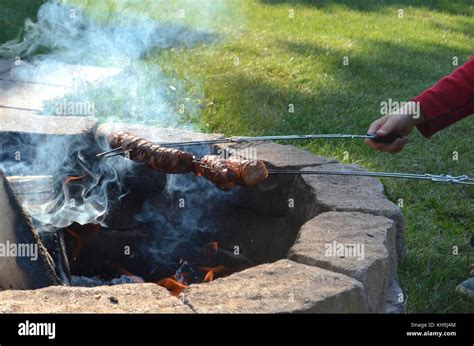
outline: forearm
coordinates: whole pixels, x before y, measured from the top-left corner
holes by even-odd
[[[425,137],[429,137],[440,130],[466,117],[474,112],[474,55],[470,60],[465,64],[458,68],[452,73],[439,81],[434,85],[412,100],[419,104],[423,117],[423,121],[417,123],[417,128]]]

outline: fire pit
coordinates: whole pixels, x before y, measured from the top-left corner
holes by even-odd
[[[402,312],[403,297],[396,281],[397,261],[403,254],[403,222],[399,209],[385,198],[382,184],[374,178],[362,177],[294,175],[274,175],[255,188],[239,187],[227,192],[219,190],[211,183],[192,174],[170,175],[159,173],[119,156],[107,159],[109,167],[122,165],[119,176],[99,175],[95,156],[110,133],[124,129],[155,142],[174,142],[221,137],[189,131],[117,124],[96,125],[92,119],[83,118],[75,123],[73,117],[42,117],[43,122],[54,121],[55,127],[43,126],[48,132],[31,131],[27,125],[39,119],[24,120],[22,128],[10,129],[7,121],[1,130],[3,161],[6,176],[3,180],[2,203],[11,207],[9,212],[2,208],[0,220],[6,224],[12,219],[22,223],[22,227],[12,227],[2,240],[32,242],[40,246],[39,262],[23,261],[21,265],[1,260],[3,269],[26,280],[15,280],[0,276],[0,311],[7,312],[262,312]],[[189,148],[197,157],[207,154],[229,154],[234,157],[254,155],[270,168],[310,170],[316,167],[326,170],[362,170],[357,166],[341,164],[329,158],[318,157],[292,146],[266,142],[255,144],[227,144]],[[80,150],[73,152],[78,159],[67,167],[68,175],[52,176],[48,167],[39,168],[27,177],[16,174],[18,165],[28,165],[38,159],[37,144],[61,145],[62,141],[80,143]],[[15,163],[15,153],[20,145],[22,158]]]

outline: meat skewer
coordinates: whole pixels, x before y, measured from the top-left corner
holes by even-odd
[[[268,136],[246,137],[232,137],[206,140],[175,142],[171,142],[153,143],[165,147],[179,147],[198,146],[231,143],[239,143],[262,142],[280,140],[278,141],[289,140],[293,141],[298,140],[327,139],[333,138],[344,139],[371,139],[376,142],[387,143],[391,143],[402,136],[395,133],[393,133],[383,138],[373,134],[360,135],[354,134],[320,134],[298,135],[282,135]],[[119,147],[97,154],[97,157],[105,157],[116,156],[114,155],[108,155],[116,152],[120,152],[116,155],[121,155],[120,151],[123,149]]]
[[[423,174],[377,172],[349,171],[310,171],[288,170],[274,170],[268,171],[265,165],[262,161],[233,158],[227,159],[214,155],[207,155],[198,161],[189,153],[172,148],[167,148],[153,143],[124,131],[119,131],[109,135],[109,141],[114,151],[128,152],[130,159],[147,165],[154,170],[164,173],[187,173],[192,172],[197,175],[201,175],[222,190],[227,191],[237,186],[254,187],[265,181],[270,174],[286,174],[343,175],[400,178],[421,180],[468,185],[474,185],[474,180],[465,175],[460,176]]]
[[[250,160],[235,158],[231,158],[226,160],[216,155],[205,155],[200,161],[199,172],[202,176],[215,184],[220,190],[227,191],[238,185],[248,187],[254,187],[264,181],[268,176],[268,171],[265,165],[262,161]]]
[[[110,134],[108,138],[110,145],[114,150],[128,152],[128,156],[131,160],[148,165],[152,169],[163,173],[178,174],[194,172],[196,168],[194,156],[189,153],[172,148],[166,148],[124,131],[119,131]]]

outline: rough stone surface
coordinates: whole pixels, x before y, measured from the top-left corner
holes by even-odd
[[[288,257],[297,262],[322,268],[347,275],[356,279],[364,285],[367,296],[368,308],[370,312],[383,312],[389,287],[396,274],[397,258],[395,246],[396,230],[393,221],[384,217],[354,212],[328,212],[319,215],[302,226],[295,243],[289,252]],[[336,252],[338,246],[344,246],[342,253]],[[352,250],[352,253],[345,254],[345,250]]]
[[[52,176],[9,176],[7,179],[22,205],[26,202],[28,206],[37,207],[35,206],[40,206],[54,198],[55,191],[54,186],[54,181]]]
[[[105,286],[95,288],[59,287],[33,291],[10,291],[13,296],[0,296],[0,312],[193,312],[251,313],[296,312],[397,312],[392,299],[397,291],[392,283],[396,277],[397,256],[396,245],[403,250],[403,224],[400,212],[384,195],[383,185],[376,179],[363,177],[304,175],[273,176],[256,189],[238,189],[230,193],[227,206],[236,213],[223,213],[217,228],[228,229],[228,239],[223,239],[223,244],[237,245],[247,251],[242,254],[263,263],[286,256],[301,224],[305,223],[288,255],[290,259],[257,266],[207,284],[192,285],[181,294],[181,301],[171,296],[162,288],[152,284],[139,285]],[[8,119],[0,125],[0,131],[48,134],[94,134],[103,140],[111,131],[126,130],[156,142],[175,142],[223,138],[218,134],[205,134],[184,130],[148,127],[139,125],[115,124],[79,123],[84,117],[46,117],[24,112],[12,116],[0,109],[0,119]],[[246,147],[256,149],[257,158],[266,162],[269,167],[278,169],[327,170],[362,170],[357,166],[340,164],[331,159],[318,157],[292,146],[269,143],[232,146],[236,155],[244,156]],[[364,260],[324,256],[325,245],[333,241],[344,244],[364,244]],[[213,150],[211,146],[189,148],[197,155]],[[35,299],[41,301],[37,310],[27,310]],[[265,242],[272,235],[277,243]],[[112,292],[122,286],[127,286],[117,294]],[[294,200],[294,207],[288,204],[290,198]],[[41,120],[41,126],[30,126]],[[259,214],[261,220],[252,222]],[[258,234],[253,227],[263,231]],[[235,227],[227,227],[228,222]],[[249,243],[239,243],[243,239]]]
[[[124,284],[113,286],[103,286],[91,288],[79,287],[53,286],[35,290],[23,291],[13,290],[0,292],[0,313],[7,313],[187,313],[192,311],[178,299],[171,296],[167,290],[155,284]]]
[[[297,263],[287,260],[281,260],[273,263],[261,265],[206,284],[192,285],[183,292],[181,299],[194,311],[200,313],[332,313],[354,313],[366,311],[365,295],[361,283],[344,275],[331,272],[326,270]]]
[[[97,120],[91,117],[71,116],[51,116],[37,115],[30,112],[23,112],[19,113],[18,111],[8,112],[4,108],[4,112],[0,116],[0,133],[25,133],[51,135],[78,135],[91,133],[97,125]]]
[[[290,175],[270,175],[263,183],[256,187],[250,188],[242,188],[234,190],[230,200],[232,204],[242,208],[251,209],[259,213],[277,216],[286,216],[289,209],[289,194],[294,183],[296,176]],[[309,207],[315,206],[310,201],[311,198],[304,199],[302,198],[297,201],[305,204],[303,205]],[[297,212],[300,216],[305,217],[306,208],[301,208],[297,209],[293,208],[293,211]],[[300,224],[306,220],[301,220],[290,220]],[[303,184],[306,190],[310,190],[307,185]],[[314,197],[312,201],[314,202]]]
[[[54,99],[63,97],[66,93],[66,89],[62,86],[48,85],[41,84],[20,82],[7,80],[0,80],[0,89],[1,93],[0,100],[0,104],[4,107],[25,109],[29,110],[40,111],[44,108],[44,102]]]
[[[315,203],[325,210],[334,211],[356,211],[380,216],[384,216],[394,221],[397,227],[397,251],[399,258],[403,258],[404,244],[404,230],[402,214],[399,208],[385,197],[383,185],[378,179],[370,177],[318,175],[304,175],[303,173],[302,177],[306,183],[311,187],[315,196]],[[363,171],[361,167],[356,165],[335,164],[317,166],[317,170],[333,171],[348,170],[358,170]],[[311,168],[303,168],[302,171],[311,170]]]
[[[230,154],[234,153],[238,156],[246,158],[250,155],[256,154],[256,158],[265,162],[276,168],[284,168],[291,169],[337,162],[336,160],[325,157],[316,156],[306,151],[290,145],[284,145],[268,142],[262,143],[243,144],[233,145],[220,145],[221,148],[229,150]]]
[[[53,134],[75,134],[89,131],[96,125],[96,121],[90,117],[75,116],[57,117],[36,115],[43,110],[47,101],[64,98],[76,88],[81,86],[85,83],[94,83],[100,80],[114,75],[120,72],[119,69],[77,65],[61,64],[55,64],[45,68],[33,70],[33,66],[25,64],[12,65],[12,61],[3,59],[0,63],[0,131]]]
[[[294,224],[289,223],[285,218],[266,215],[261,213],[257,213],[247,209],[237,208],[232,205],[220,205],[216,204],[212,217],[212,229],[220,233],[219,240],[223,246],[226,244],[228,248],[232,249],[237,245],[244,255],[258,263],[272,262],[285,257],[290,246],[292,245],[298,231],[298,226]]]
[[[398,280],[393,280],[393,281],[389,288],[388,293],[387,299],[384,312],[387,313],[397,314],[401,313],[405,313],[405,303],[404,305],[405,298],[404,294],[397,281]],[[404,298],[403,299],[403,303],[399,301],[400,297]]]
[[[18,109],[5,107],[0,104],[0,119],[3,119],[4,116],[8,116],[10,117],[26,115],[30,114],[33,115],[38,115],[37,111],[31,110]]]
[[[284,216],[290,219],[294,222],[302,223],[311,217],[325,210],[324,208],[316,204],[313,195],[299,175],[284,175],[272,174],[261,184],[257,187],[250,189],[241,189],[235,194],[233,202],[237,205],[252,209],[259,212],[279,216]],[[299,169],[302,167],[312,167],[324,164],[337,162],[329,158],[316,156],[306,151],[302,150],[290,145],[284,145],[266,142],[264,143],[259,143],[232,145],[219,145],[218,148],[228,150],[227,154],[234,155],[245,158],[256,159],[264,161],[268,167],[276,169]],[[289,199],[293,199],[295,203],[295,208],[289,208]]]

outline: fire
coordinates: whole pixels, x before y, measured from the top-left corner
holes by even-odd
[[[69,194],[67,190],[67,186],[71,181],[80,180],[84,178],[86,176],[84,175],[80,176],[69,176],[64,179],[62,186],[62,188],[64,196],[69,196]]]
[[[197,282],[200,275],[195,276],[192,267],[189,268],[193,274],[193,275],[187,271],[183,271],[183,269],[188,270],[189,264],[186,260],[181,259],[179,262],[179,267],[173,276],[164,278],[155,283],[165,288],[174,296],[177,296],[191,284]],[[213,267],[209,265],[205,267],[197,267],[197,269],[205,273],[201,282],[206,283],[210,282],[217,278],[227,276],[246,268],[239,267],[237,268],[228,268],[223,265],[220,265]],[[211,257],[213,257],[219,249],[219,243],[216,241],[204,244],[203,251],[206,256],[207,254],[207,260],[211,263]]]
[[[204,283],[209,282],[211,282],[214,278],[214,272],[212,271],[208,271],[205,276],[202,282]]]
[[[232,271],[232,269],[227,268],[221,265],[220,266],[209,268],[211,267],[199,267],[198,269],[203,271],[207,271],[209,272],[211,271],[215,273],[224,273],[228,271]]]
[[[86,176],[84,175],[80,176],[70,176],[65,179],[63,183],[63,186],[65,186],[70,182],[75,180],[79,180],[84,178]]]
[[[215,277],[217,273],[219,277],[224,277],[229,275],[240,270],[240,268],[228,268],[224,266],[220,265],[221,266],[213,267],[199,267],[198,269],[207,273],[205,275],[203,281],[203,283],[212,281]]]
[[[155,283],[165,288],[169,291],[171,295],[176,296],[178,296],[182,291],[188,287],[172,278],[164,278]]]

